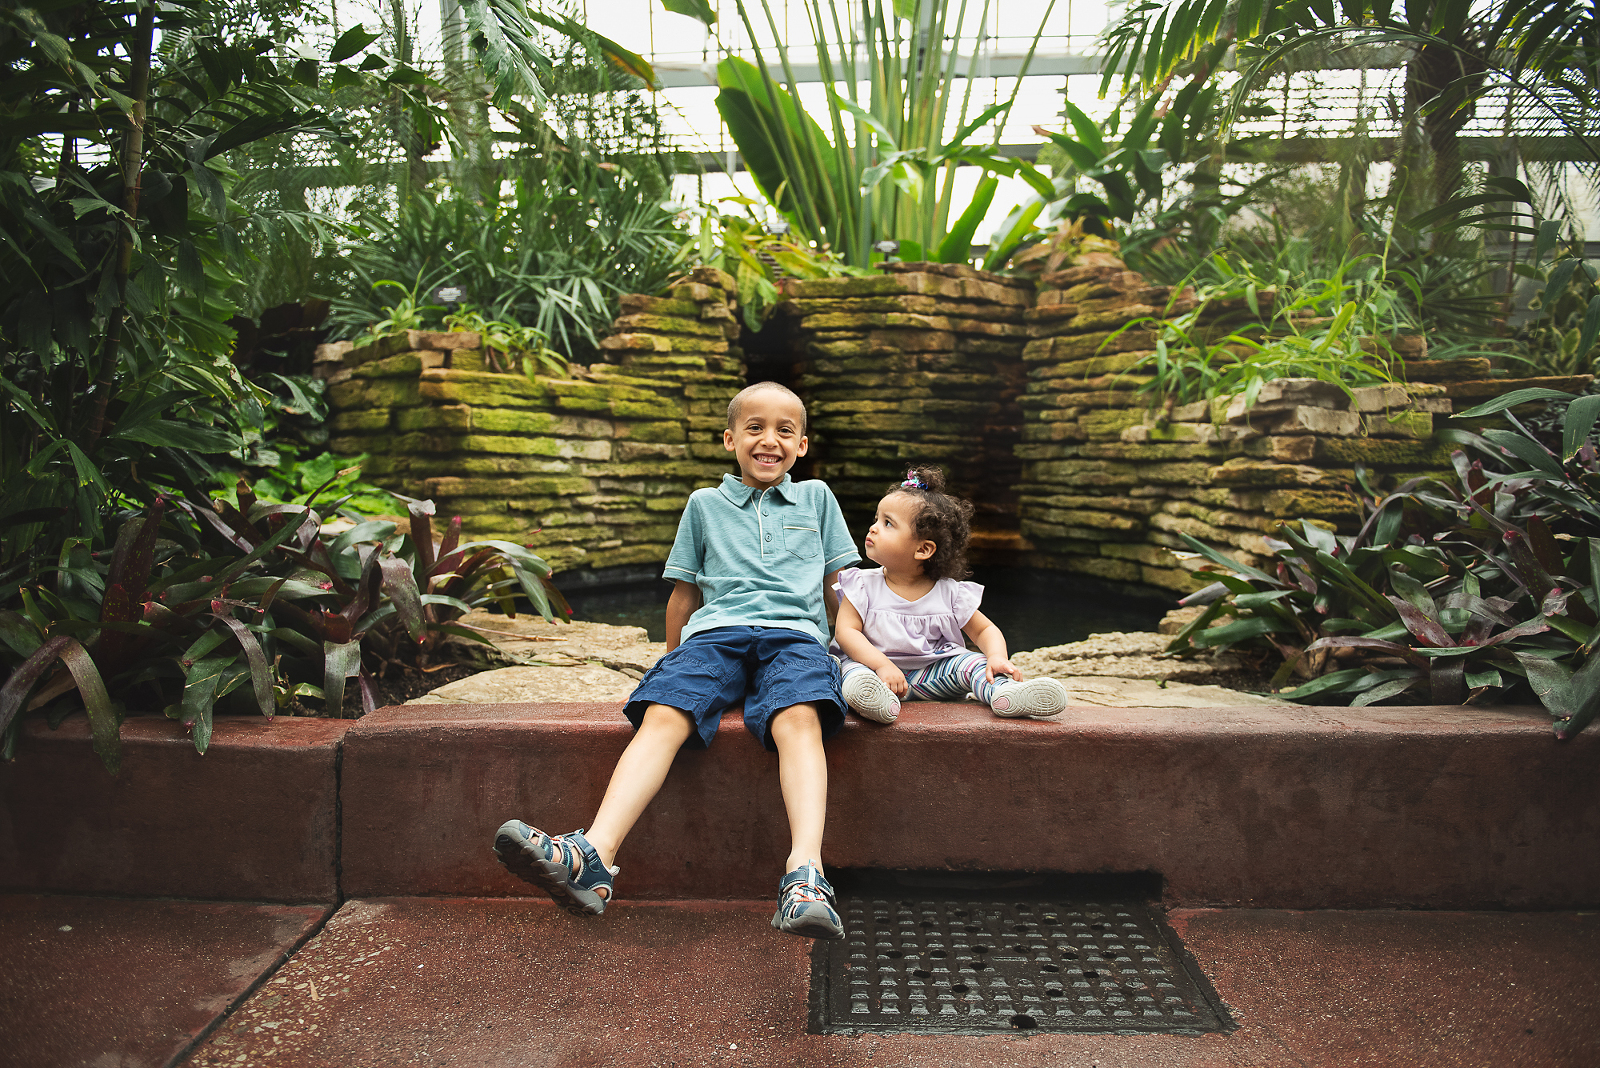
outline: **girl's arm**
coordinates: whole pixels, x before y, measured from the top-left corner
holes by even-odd
[[[868,640],[863,631],[863,620],[848,598],[841,593],[839,597],[839,607],[834,636],[842,651],[853,660],[874,671],[897,697],[904,697],[909,688],[902,671]]]
[[[1002,674],[1009,675],[1019,681],[1023,678],[1022,672],[1009,662],[1005,639],[999,628],[980,612],[975,612],[962,630],[987,658],[986,677],[987,681],[993,682],[996,676]]]
[[[682,630],[692,614],[701,606],[702,598],[700,589],[693,583],[682,580],[676,580],[674,589],[670,595],[666,610],[666,637],[667,651],[671,653],[680,643]]]

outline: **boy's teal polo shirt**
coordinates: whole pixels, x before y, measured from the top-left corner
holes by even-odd
[[[823,597],[823,576],[860,559],[835,498],[824,481],[794,482],[789,475],[767,490],[758,490],[727,473],[718,487],[696,490],[690,497],[662,575],[666,580],[694,582],[702,592],[703,603],[682,629],[682,640],[703,631],[730,626],[756,626],[793,629],[809,634],[826,647],[830,634]]]

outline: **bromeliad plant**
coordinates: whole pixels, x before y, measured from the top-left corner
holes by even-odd
[[[339,534],[327,533],[313,503],[325,485],[299,504],[261,502],[242,481],[234,503],[161,496],[143,514],[125,516],[109,556],[93,554],[83,538],[67,542],[51,582],[19,590],[20,610],[0,610],[0,653],[10,672],[0,691],[0,729],[7,758],[13,754],[19,712],[42,709],[55,720],[81,707],[88,713],[97,754],[113,774],[119,765],[119,726],[129,708],[159,710],[183,723],[201,754],[209,745],[215,708],[273,715],[298,696],[320,699],[327,715],[343,715],[348,680],[354,678],[364,712],[374,708],[374,680],[394,663],[426,663],[446,636],[485,640],[456,620],[491,599],[513,614],[518,591],[547,619],[566,605],[548,584],[548,565],[523,547],[500,541],[462,542],[458,517],[435,545],[432,502],[407,499],[409,531],[388,520],[360,520]]]
[[[1577,398],[1549,390],[1520,390],[1459,414],[1473,419],[1503,412],[1514,428],[1441,433],[1486,457],[1494,468],[1460,450],[1452,455],[1458,483],[1418,477],[1386,495],[1375,492],[1358,469],[1366,517],[1355,536],[1339,536],[1308,522],[1283,525],[1270,571],[1246,566],[1189,537],[1190,547],[1230,572],[1193,599],[1216,598],[1169,646],[1174,652],[1266,641],[1285,658],[1273,688],[1296,676],[1304,681],[1282,694],[1294,700],[1341,699],[1360,706],[1403,696],[1445,704],[1497,699],[1529,686],[1553,716],[1559,739],[1580,731],[1600,710],[1600,609],[1600,457],[1591,436],[1600,410],[1600,395]],[[1570,399],[1558,452],[1544,444],[1508,410],[1519,403]]]

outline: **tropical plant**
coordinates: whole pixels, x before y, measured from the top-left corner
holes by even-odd
[[[1554,126],[1577,141],[1586,159],[1600,165],[1600,145],[1591,138],[1593,105],[1600,85],[1600,48],[1594,9],[1557,0],[1423,0],[1398,9],[1386,0],[1356,0],[1338,5],[1287,0],[1245,3],[1228,0],[1175,0],[1166,4],[1147,1],[1133,5],[1104,35],[1108,53],[1101,91],[1120,78],[1124,90],[1137,83],[1148,89],[1162,83],[1187,65],[1216,70],[1228,48],[1237,48],[1242,75],[1232,91],[1225,123],[1239,110],[1264,75],[1296,53],[1319,48],[1364,45],[1400,46],[1409,52],[1406,113],[1420,117],[1435,159],[1436,202],[1449,198],[1460,185],[1460,155],[1454,139],[1477,103],[1490,88],[1511,87],[1529,104],[1528,118]]]
[[[1098,123],[1069,100],[1063,106],[1074,136],[1036,126],[1033,131],[1049,139],[1041,163],[1053,153],[1059,161],[1051,189],[1036,193],[1015,208],[997,230],[984,263],[986,269],[999,269],[1017,252],[1042,236],[1037,220],[1069,219],[1091,234],[1118,240],[1127,256],[1136,260],[1149,244],[1185,236],[1194,247],[1213,247],[1220,226],[1250,203],[1253,194],[1279,177],[1283,169],[1270,169],[1231,195],[1224,195],[1214,167],[1217,86],[1197,76],[1165,102],[1154,94],[1137,107],[1124,132],[1120,107]],[[1079,189],[1079,179],[1095,182],[1101,191]],[[1186,174],[1176,174],[1178,167],[1195,164]]]
[[[68,7],[0,7],[0,116],[0,279],[8,299],[0,315],[0,600],[14,601],[16,584],[54,559],[69,539],[101,539],[105,513],[128,502],[152,503],[165,488],[196,494],[219,457],[240,448],[242,428],[261,423],[261,403],[229,361],[234,307],[229,298],[249,260],[243,237],[259,220],[230,197],[238,178],[225,163],[226,155],[274,135],[339,133],[315,103],[316,94],[346,86],[381,85],[396,118],[429,135],[441,127],[426,75],[408,65],[361,52],[375,37],[358,26],[338,37],[324,61],[308,53],[281,58],[268,38],[210,36],[211,10],[204,0],[173,5],[144,0],[119,5],[94,0]],[[536,56],[518,43],[516,18],[483,0],[466,0],[476,41],[499,90],[537,92]]]
[[[313,494],[335,499],[341,514],[353,513],[364,516],[391,517],[405,513],[404,502],[388,490],[360,479],[367,455],[343,456],[322,452],[312,457],[282,459],[276,467],[252,472],[248,480],[236,474],[216,478],[220,488],[212,495],[238,509],[238,485],[247,484],[258,502],[270,504],[290,504],[307,499]]]
[[[1285,267],[1264,278],[1253,273],[1249,263],[1217,253],[1209,265],[1222,281],[1198,287],[1195,307],[1173,318],[1147,317],[1125,324],[1107,339],[1107,346],[1127,330],[1148,329],[1155,333],[1155,349],[1123,373],[1150,376],[1139,388],[1156,404],[1183,404],[1226,396],[1239,396],[1249,408],[1267,382],[1276,378],[1316,378],[1349,392],[1352,386],[1393,380],[1401,369],[1388,339],[1410,325],[1393,287],[1385,281],[1378,256],[1349,257],[1329,276],[1296,282]]]
[[[734,278],[739,306],[747,328],[758,332],[782,297],[782,281],[786,278],[804,279],[868,275],[868,269],[851,266],[829,255],[793,241],[784,234],[773,233],[757,219],[708,212],[701,217],[698,233],[683,245],[679,254],[680,261],[693,262],[721,269]],[[725,198],[753,210],[757,203],[747,198]]]
[[[7,759],[14,753],[18,712],[41,708],[54,717],[82,708],[89,716],[96,752],[111,772],[118,770],[120,724],[129,711],[160,711],[183,724],[201,754],[209,746],[215,708],[273,715],[298,697],[320,700],[327,715],[343,715],[347,680],[356,678],[361,710],[374,708],[373,679],[394,663],[424,663],[445,636],[484,640],[455,620],[492,599],[512,614],[520,591],[547,620],[553,616],[547,565],[525,548],[501,542],[460,542],[460,519],[454,519],[436,546],[432,526],[433,503],[406,499],[410,529],[353,515],[343,532],[327,533],[312,503],[334,480],[330,479],[299,503],[267,503],[240,481],[236,502],[160,496],[141,514],[124,516],[111,554],[93,554],[86,539],[67,541],[49,582],[20,590],[21,611],[0,611],[0,656],[11,671],[0,691],[0,730]]]
[[[769,0],[761,0],[760,14],[775,37],[778,73],[758,48],[755,65],[730,54],[718,64],[718,108],[761,191],[799,238],[822,246],[853,266],[867,266],[878,241],[898,241],[901,259],[952,257],[947,262],[966,262],[974,232],[995,189],[987,184],[951,227],[955,167],[961,163],[979,166],[993,174],[1020,175],[1044,192],[1051,184],[1029,164],[1000,155],[994,147],[967,143],[978,130],[1009,111],[1017,93],[973,116],[968,113],[977,49],[964,73],[957,70],[965,3],[952,16],[950,0],[865,0],[858,9],[846,0],[805,0],[829,109],[828,132],[800,106],[794,65]],[[714,30],[715,16],[707,4],[665,4],[670,9],[696,15]],[[736,10],[750,40],[757,40],[757,29],[744,0],[736,0]],[[1040,38],[1036,33],[1017,83],[1018,87]],[[959,72],[967,75],[961,101],[955,104]],[[976,19],[981,27],[992,6],[985,0]],[[945,140],[946,121],[953,113],[957,130]]]
[[[420,303],[441,286],[457,287],[486,320],[520,324],[543,335],[557,354],[580,361],[593,353],[616,315],[621,294],[654,291],[664,285],[673,270],[683,236],[650,184],[624,167],[581,151],[503,161],[516,176],[509,196],[486,199],[453,191],[435,200],[421,191],[404,201],[397,212],[371,212],[362,218],[366,238],[350,249],[341,274],[331,278],[333,309],[327,324],[333,337],[352,337],[376,321],[393,327],[374,286],[409,278],[401,304],[428,328],[443,323],[444,307]]]
[[[444,326],[447,331],[465,331],[478,333],[481,337],[486,361],[491,370],[507,373],[521,371],[531,378],[538,373],[565,376],[568,372],[567,362],[548,347],[549,337],[538,329],[507,321],[487,319],[470,304],[464,304],[445,317]]]
[[[1174,652],[1266,641],[1284,657],[1274,688],[1296,676],[1304,680],[1282,695],[1295,700],[1341,699],[1363,705],[1408,695],[1438,703],[1488,700],[1516,694],[1525,682],[1552,713],[1558,738],[1578,732],[1600,711],[1600,585],[1600,456],[1593,441],[1600,396],[1575,397],[1549,390],[1527,388],[1458,414],[1473,420],[1503,413],[1513,429],[1446,430],[1441,435],[1486,457],[1473,461],[1464,450],[1453,453],[1456,483],[1430,478],[1411,479],[1384,495],[1357,470],[1365,515],[1355,536],[1336,535],[1309,522],[1281,526],[1270,569],[1248,567],[1189,537],[1189,546],[1226,571],[1217,585],[1190,597],[1211,604],[1175,637]],[[1525,427],[1511,409],[1541,399],[1568,401],[1557,449],[1549,448]]]

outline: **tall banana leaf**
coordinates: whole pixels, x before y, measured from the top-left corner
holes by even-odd
[[[815,42],[823,86],[830,103],[826,129],[799,105],[794,65],[769,0],[759,0],[759,12],[775,41],[776,67],[757,49],[754,64],[730,55],[719,66],[719,109],[762,192],[801,236],[828,245],[849,264],[866,265],[876,240],[898,239],[904,257],[921,257],[938,250],[965,260],[966,251],[946,242],[956,166],[975,164],[991,174],[1022,175],[1043,191],[1050,183],[1029,165],[966,142],[981,128],[1010,109],[1017,93],[969,121],[970,92],[978,58],[976,45],[965,72],[958,71],[960,30],[970,8],[967,0],[954,7],[948,0],[802,0]],[[751,41],[759,38],[749,5],[737,0],[734,7]],[[991,9],[991,0],[971,4],[981,26]],[[952,112],[958,129],[946,142],[945,130]]]

